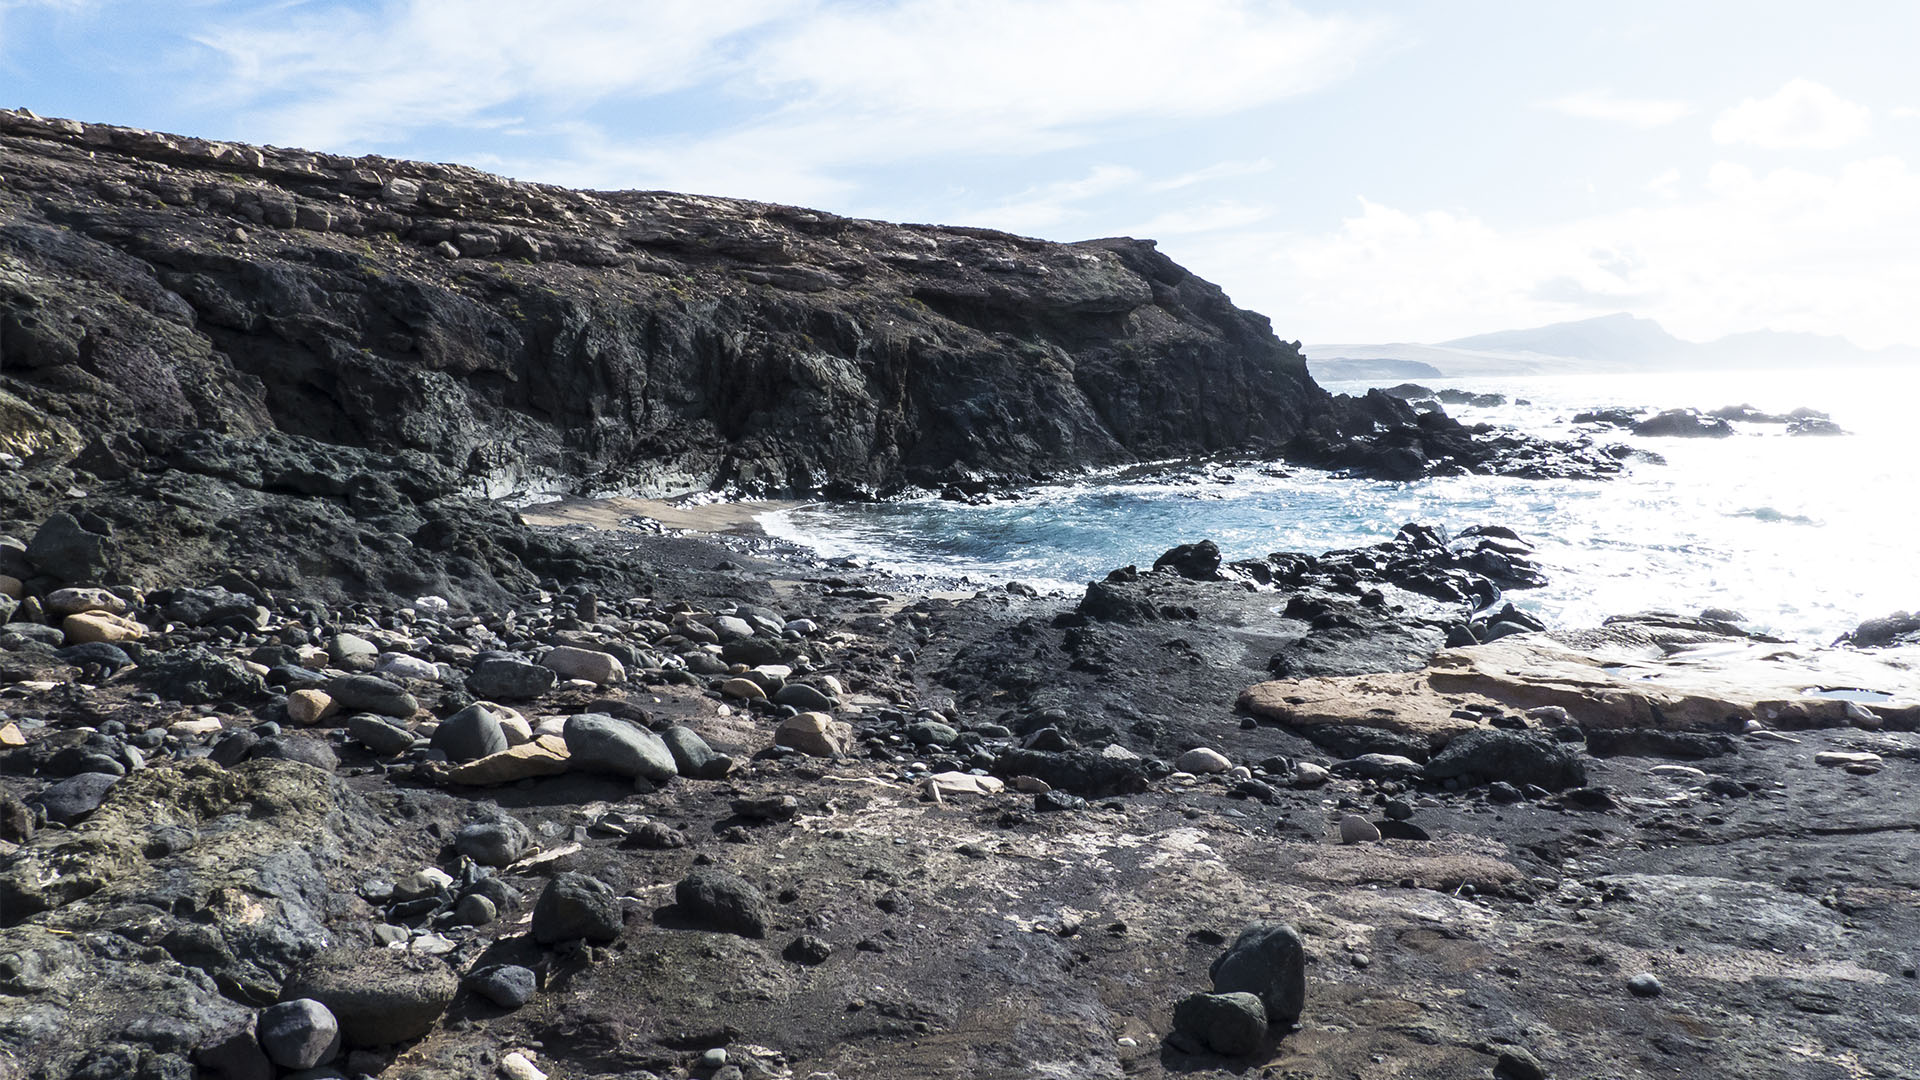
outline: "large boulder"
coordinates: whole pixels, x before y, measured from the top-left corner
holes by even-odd
[[[1224,1056],[1239,1057],[1253,1054],[1265,1044],[1268,1033],[1268,1021],[1262,1000],[1254,994],[1243,992],[1213,994],[1196,993],[1180,1001],[1174,1008],[1173,1025],[1176,1033],[1202,1048]]]
[[[532,917],[531,931],[536,941],[546,945],[581,939],[597,942],[610,942],[618,939],[623,929],[623,911],[619,897],[605,883],[582,873],[564,872],[552,877],[537,901]]]
[[[308,997],[326,1007],[338,1021],[341,1038],[350,1047],[373,1047],[410,1040],[425,1034],[448,1007],[458,989],[458,979],[444,961],[381,948],[342,947],[321,952],[298,969],[282,988],[282,1002]]]
[[[679,774],[672,752],[661,738],[648,730],[604,714],[589,713],[572,716],[565,721],[563,734],[571,759],[571,767],[577,771],[598,772],[653,781],[667,780]]]
[[[1456,737],[1425,765],[1427,779],[1441,782],[1449,779],[1476,784],[1503,781],[1516,786],[1535,785],[1551,790],[1584,786],[1587,778],[1585,763],[1577,748],[1539,732],[1489,728],[1471,731]]]
[[[1280,923],[1256,923],[1245,928],[1236,940],[1209,968],[1215,994],[1251,993],[1260,999],[1270,1024],[1296,1021],[1303,1009],[1305,998],[1305,950],[1298,931],[1289,925]]]
[[[512,658],[494,657],[479,660],[474,666],[466,681],[469,692],[480,698],[501,701],[524,701],[539,697],[554,686],[557,676],[554,669]]]
[[[690,920],[705,928],[752,938],[765,938],[771,913],[769,904],[761,891],[734,873],[714,868],[698,868],[676,884],[675,897],[680,912]]]

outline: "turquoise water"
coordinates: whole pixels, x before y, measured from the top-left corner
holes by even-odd
[[[848,557],[891,570],[990,584],[1014,580],[1068,592],[1124,563],[1145,565],[1174,544],[1211,537],[1231,560],[1279,550],[1317,551],[1384,541],[1405,521],[1507,525],[1532,541],[1553,584],[1513,598],[1557,626],[1594,625],[1609,615],[1651,609],[1731,608],[1755,627],[1784,637],[1825,641],[1868,617],[1920,606],[1920,455],[1914,450],[1920,372],[1821,372],[1421,379],[1424,385],[1504,393],[1531,402],[1483,409],[1448,405],[1448,412],[1466,422],[1486,421],[1560,439],[1573,435],[1572,413],[1602,405],[1714,408],[1742,403],[1777,413],[1804,406],[1827,411],[1853,435],[1791,438],[1775,425],[1736,425],[1739,434],[1722,440],[1658,439],[1603,432],[1598,441],[1627,443],[1665,456],[1667,465],[1634,464],[1626,476],[1610,481],[1535,481],[1463,476],[1405,483],[1350,480],[1311,470],[1246,464],[1141,481],[1109,477],[1029,489],[1020,498],[978,507],[925,498],[873,505],[816,504],[763,517],[767,531],[833,557]],[[1366,384],[1328,383],[1334,392],[1362,390]]]

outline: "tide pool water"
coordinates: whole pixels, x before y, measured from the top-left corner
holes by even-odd
[[[1032,488],[1019,499],[974,506],[927,498],[877,504],[815,504],[764,516],[766,531],[833,557],[849,557],[899,572],[994,583],[1016,580],[1069,592],[1129,562],[1144,566],[1173,545],[1210,537],[1230,560],[1285,550],[1315,552],[1388,540],[1404,522],[1506,525],[1532,542],[1552,584],[1511,598],[1556,626],[1594,625],[1610,615],[1653,609],[1695,612],[1708,607],[1735,609],[1755,628],[1788,638],[1826,641],[1869,617],[1920,607],[1920,424],[1920,372],[1871,371],[1559,376],[1421,380],[1422,385],[1506,394],[1510,403],[1493,408],[1447,407],[1462,422],[1486,421],[1557,439],[1573,436],[1572,414],[1600,405],[1716,408],[1740,403],[1776,413],[1803,406],[1826,411],[1852,435],[1789,437],[1780,426],[1739,424],[1727,439],[1642,438],[1607,431],[1597,441],[1624,443],[1665,456],[1666,465],[1634,463],[1626,475],[1606,481],[1535,481],[1466,475],[1405,483],[1347,479],[1312,470],[1252,465],[1136,482],[1110,477]],[[1368,384],[1328,383],[1334,392],[1362,392]]]

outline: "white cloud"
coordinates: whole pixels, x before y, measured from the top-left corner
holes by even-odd
[[[1844,99],[1824,85],[1798,77],[1767,98],[1748,98],[1719,115],[1711,131],[1717,143],[1754,145],[1766,149],[1833,149],[1849,144],[1870,133],[1871,115],[1868,107]]]
[[[1276,213],[1273,207],[1232,200],[1223,200],[1200,205],[1167,210],[1148,220],[1122,230],[1123,234],[1143,238],[1161,238],[1245,227],[1270,219]]]
[[[956,154],[1026,155],[1099,141],[1115,129],[1240,112],[1316,89],[1345,75],[1381,36],[1381,23],[1342,16],[1313,16],[1272,0],[1197,0],[1177,6],[1150,0],[912,0],[886,5],[840,0],[661,0],[643,5],[610,5],[598,0],[384,0],[372,14],[286,9],[207,31],[199,39],[229,59],[231,75],[217,90],[254,114],[255,137],[327,148],[404,150],[408,140],[443,129],[516,125],[539,132],[592,106],[627,107],[656,121],[652,135],[615,137],[606,125],[575,124],[562,152],[501,150],[503,158],[536,168],[539,178],[603,186],[660,186],[803,201],[845,190],[847,169]],[[685,90],[704,97],[689,105],[681,93],[673,107],[701,113],[693,123],[678,123],[658,96]]]
[[[1364,200],[1358,213],[1327,234],[1304,236],[1265,231],[1204,234],[1166,245],[1169,255],[1228,287],[1237,302],[1269,314],[1282,336],[1321,341],[1433,340],[1631,309],[1686,337],[1705,339],[1758,327],[1845,335],[1866,346],[1920,342],[1920,311],[1910,302],[1920,283],[1920,175],[1898,158],[1877,156],[1822,173],[1784,168],[1762,173],[1732,162],[1715,165],[1671,201],[1529,228],[1501,229],[1474,215],[1447,211],[1411,212]]]
[[[1036,231],[1059,224],[1074,216],[1077,206],[1087,200],[1137,186],[1141,178],[1136,169],[1114,165],[1097,165],[1081,178],[1031,187],[996,205],[963,215],[959,219],[974,224],[1018,233]]]
[[[1902,106],[1891,110],[1890,115],[1897,119],[1907,119],[1920,118],[1920,107]]]
[[[1665,99],[1621,98],[1608,89],[1571,94],[1541,103],[1542,107],[1574,117],[1619,123],[1642,128],[1652,128],[1670,124],[1692,113],[1694,108],[1686,102]]]
[[[1272,171],[1275,166],[1271,159],[1263,158],[1251,161],[1228,161],[1150,183],[1145,188],[1151,192],[1164,192],[1219,180],[1261,174]]]

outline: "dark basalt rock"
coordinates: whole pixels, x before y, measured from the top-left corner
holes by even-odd
[[[1458,735],[1426,763],[1425,774],[1429,780],[1469,780],[1481,783],[1503,781],[1511,785],[1533,784],[1553,791],[1586,784],[1586,766],[1578,750],[1539,732],[1484,729]]]
[[[1670,409],[1643,420],[1636,420],[1632,425],[1633,433],[1644,436],[1725,438],[1734,433],[1730,423],[1716,417],[1704,416],[1691,409]]]
[[[27,553],[38,574],[57,580],[208,581],[232,569],[267,590],[499,603],[550,576],[630,595],[650,587],[644,567],[584,559],[572,541],[528,534],[486,496],[560,486],[580,491],[701,486],[745,492],[858,496],[951,485],[969,496],[1073,469],[1240,451],[1392,478],[1472,470],[1528,475],[1601,475],[1621,467],[1605,455],[1462,426],[1438,412],[1419,414],[1385,393],[1333,399],[1310,379],[1299,349],[1143,240],[1117,237],[1063,245],[979,229],[893,225],[762,203],[647,192],[589,193],[508,181],[461,167],[239,147],[0,112],[0,252],[19,270],[0,304],[0,387],[38,426],[39,468],[84,471],[87,506],[61,506],[72,484],[0,474],[0,504],[47,526]]]

